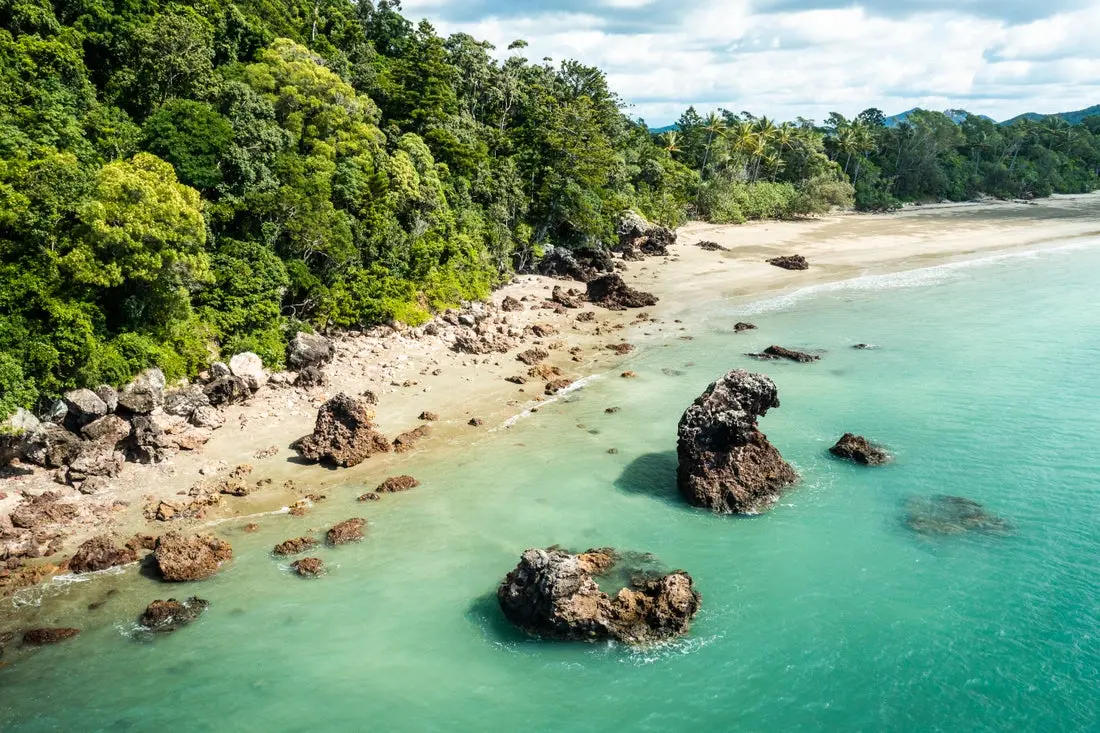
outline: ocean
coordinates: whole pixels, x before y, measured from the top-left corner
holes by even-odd
[[[354,500],[384,475],[338,487],[307,517],[263,516],[254,535],[228,524],[215,529],[234,544],[235,558],[215,579],[195,584],[164,585],[133,567],[19,593],[14,611],[37,623],[80,626],[81,636],[0,667],[0,731],[36,731],[698,731],[1091,731],[1100,730],[1100,381],[1100,241],[1085,239],[1036,252],[859,279],[758,302],[702,302],[678,323],[640,326],[628,338],[640,347],[622,367],[639,375],[600,374],[538,411],[486,432],[475,444],[433,444],[404,464],[421,486],[367,505]],[[577,550],[607,546],[655,554],[666,566],[690,571],[704,602],[688,637],[651,648],[537,641],[510,629],[497,608],[494,589],[526,548],[553,544]],[[778,384],[781,403],[760,426],[803,477],[769,512],[753,517],[718,516],[686,506],[675,489],[676,425],[684,409],[714,379],[733,367],[764,372]],[[1010,533],[931,536],[915,533],[904,521],[906,499],[942,494],[967,497],[1012,525]],[[269,552],[273,544],[353,516],[370,520],[364,542],[316,551],[331,569],[322,579],[300,580]],[[135,618],[152,599],[194,594],[211,601],[206,615],[187,628],[151,641],[134,635]],[[870,468],[835,461],[826,449],[849,430],[885,444],[897,457],[890,466]],[[774,344],[820,352],[816,363],[758,362],[743,355]],[[737,320],[752,320],[759,329],[735,335]]]

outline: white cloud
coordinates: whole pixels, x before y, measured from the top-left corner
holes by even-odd
[[[1015,25],[985,8],[982,15],[966,15],[967,6],[906,14],[878,14],[864,4],[825,9],[798,9],[795,2],[779,3],[786,11],[770,12],[750,0],[605,0],[583,3],[560,0],[560,10],[522,10],[524,3],[492,8],[493,0],[481,0],[488,11],[476,19],[462,19],[472,12],[469,5],[444,5],[448,0],[414,0],[404,5],[434,21],[441,32],[463,31],[491,41],[501,50],[517,37],[529,40],[528,58],[573,58],[604,68],[613,87],[635,108],[631,111],[653,123],[671,122],[690,103],[703,110],[721,106],[788,120],[800,115],[821,119],[833,110],[852,115],[869,106],[878,106],[889,114],[920,105],[936,108],[959,107],[1001,119],[1026,111],[1053,112],[1100,103],[1100,45],[1094,42],[1100,25],[1100,6],[1085,7]]]

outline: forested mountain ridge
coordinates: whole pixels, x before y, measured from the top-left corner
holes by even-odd
[[[673,226],[692,216],[718,221],[811,214],[857,202],[868,208],[888,208],[901,199],[924,196],[961,197],[985,190],[1004,195],[1082,189],[1096,182],[1094,128],[1066,137],[1065,151],[1050,149],[1041,125],[1002,144],[1003,133],[988,133],[980,145],[942,129],[931,115],[895,133],[874,117],[782,126],[748,115],[686,113],[678,130],[659,137],[629,118],[600,70],[573,61],[529,63],[518,40],[499,61],[489,45],[465,34],[441,38],[428,22],[409,23],[395,1],[195,0],[0,0],[0,416],[74,386],[121,382],[154,363],[173,378],[193,374],[221,353],[255,350],[269,366],[280,366],[287,338],[300,328],[346,328],[395,321],[421,323],[434,310],[485,295],[516,268],[530,267],[548,246],[604,246],[614,241],[614,226],[626,208]],[[1003,181],[985,174],[994,161],[1008,173]]]

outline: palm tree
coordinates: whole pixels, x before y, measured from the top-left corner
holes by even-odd
[[[661,134],[664,150],[671,155],[682,151],[680,147],[679,148],[680,136],[676,131],[671,130]]]
[[[757,135],[753,128],[753,124],[749,122],[744,122],[737,125],[732,136],[734,150],[740,155],[751,161],[751,157],[757,146]],[[749,176],[749,169],[753,166],[749,163],[745,165],[745,174]]]
[[[716,136],[720,137],[724,136],[727,128],[725,119],[712,110],[707,116],[704,123],[704,129],[708,134],[704,157],[700,171],[700,176],[704,176],[712,145]]]

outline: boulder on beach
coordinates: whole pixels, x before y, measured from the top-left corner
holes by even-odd
[[[37,646],[58,644],[63,641],[73,638],[79,634],[81,630],[74,628],[37,628],[26,630],[23,635],[23,643],[27,645],[32,645]]]
[[[353,397],[345,393],[340,393],[322,405],[318,412],[313,433],[295,442],[293,446],[303,458],[312,461],[329,463],[345,467],[355,466],[376,453],[390,452],[391,448],[389,441],[373,427],[374,412],[366,400]]]
[[[612,574],[621,562],[614,551],[603,549],[577,554],[554,548],[526,550],[515,569],[508,574],[498,588],[497,597],[502,612],[509,621],[525,632],[548,639],[598,642],[612,640],[629,644],[642,644],[665,640],[685,634],[701,603],[701,596],[694,588],[691,576],[681,570],[662,575],[640,574],[612,596],[600,589],[598,579]]]
[[[311,366],[320,366],[332,360],[335,354],[335,344],[330,340],[322,336],[303,332],[298,332],[287,346],[286,361],[289,368],[293,370],[300,371]]]
[[[809,264],[805,257],[801,255],[789,255],[787,256],[776,257],[767,260],[767,263],[780,268],[790,270],[808,270]]]
[[[904,522],[908,528],[922,535],[955,535],[970,532],[999,535],[1009,534],[1014,530],[1009,522],[987,511],[979,502],[963,497],[947,495],[934,495],[930,496],[914,496],[906,499]]]
[[[153,556],[160,573],[164,580],[175,582],[203,580],[216,574],[222,564],[232,558],[232,549],[229,543],[209,535],[186,537],[177,532],[171,532],[157,538]]]
[[[537,273],[546,276],[587,282],[597,277],[602,273],[611,272],[614,267],[614,262],[607,250],[590,248],[573,250],[563,247],[549,247],[536,266]]]
[[[96,393],[89,389],[76,389],[64,393],[63,400],[67,409],[65,417],[65,427],[72,431],[77,432],[86,425],[99,419],[108,414],[108,408],[106,404]]]
[[[529,366],[533,365],[549,357],[549,351],[539,347],[533,347],[518,354],[516,359]]]
[[[834,456],[865,465],[882,465],[888,463],[892,457],[885,449],[872,443],[865,438],[851,433],[845,433],[829,450]]]
[[[588,282],[586,297],[591,303],[604,307],[610,310],[623,310],[627,308],[638,308],[656,305],[658,299],[655,295],[629,287],[617,272],[599,277]]]
[[[227,375],[213,380],[204,387],[204,393],[212,406],[241,403],[248,399],[252,391],[245,380],[237,376]]]
[[[676,242],[677,236],[675,231],[664,226],[651,223],[635,211],[628,210],[621,218],[616,230],[619,240],[614,249],[624,253],[624,257],[629,253],[639,252],[644,255],[653,256],[664,256],[669,254],[668,247]]]
[[[139,620],[139,624],[149,631],[161,633],[168,633],[179,629],[189,624],[198,618],[211,604],[206,600],[193,596],[182,601],[174,599],[160,600],[155,600],[147,606]]]
[[[253,352],[242,352],[233,356],[228,364],[232,375],[240,379],[254,392],[262,387],[267,381],[267,376],[264,371],[261,358]]]
[[[136,562],[138,558],[135,548],[130,546],[119,547],[111,537],[106,535],[100,535],[83,542],[69,562],[69,570],[75,574],[80,574],[104,570],[109,568]]]
[[[131,424],[117,415],[109,414],[85,425],[80,432],[90,441],[103,443],[112,447],[116,447],[128,438],[131,433]]]
[[[509,312],[523,311],[524,307],[521,302],[512,296],[508,295],[502,301],[500,307],[502,311]]]
[[[322,368],[315,365],[310,365],[298,372],[292,385],[300,389],[311,389],[324,386],[329,382]]]
[[[363,518],[352,518],[343,521],[332,527],[326,534],[326,539],[329,545],[336,546],[359,540],[363,538],[363,528],[367,525],[367,520]]]
[[[118,405],[135,414],[147,414],[163,404],[166,381],[165,376],[159,368],[151,368],[143,371],[118,393]]]
[[[430,433],[429,425],[422,425],[404,432],[398,435],[394,440],[392,445],[395,452],[402,453],[412,450],[419,441]]]
[[[820,356],[799,351],[776,345],[771,345],[760,353],[751,353],[746,355],[748,356],[763,360],[774,360],[785,359],[801,363],[809,363],[819,360]]]
[[[553,286],[551,299],[555,303],[567,308],[573,309],[581,307],[581,296],[571,289],[568,292],[559,286]]]
[[[286,556],[298,554],[305,552],[313,548],[317,543],[314,538],[307,536],[303,536],[290,539],[276,545],[273,549],[273,554],[280,556]]]
[[[768,508],[777,498],[782,489],[798,480],[798,475],[757,427],[757,418],[765,415],[769,409],[779,407],[777,388],[769,377],[740,370],[733,370],[712,384],[687,409],[679,422],[677,452],[679,460],[677,478],[679,490],[689,503],[721,513],[752,514]]]

